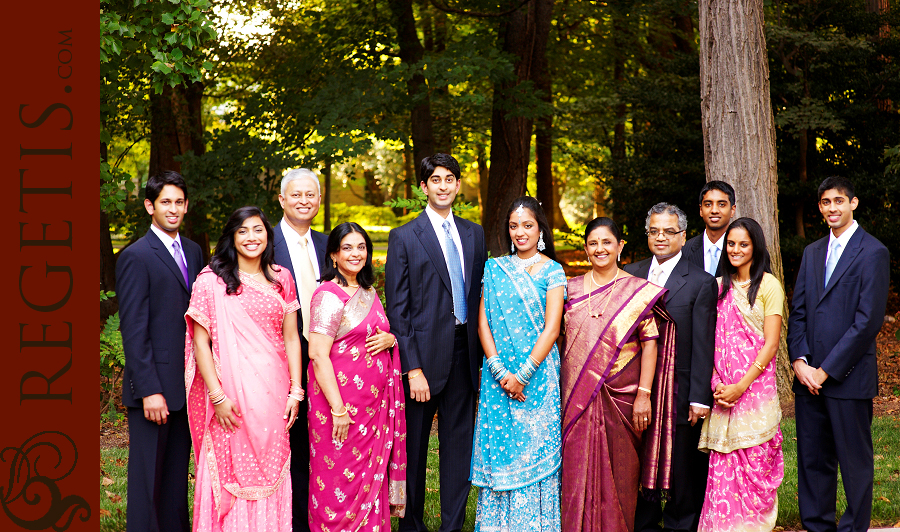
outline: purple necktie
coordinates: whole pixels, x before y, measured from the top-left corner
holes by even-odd
[[[189,286],[188,276],[188,272],[186,264],[182,254],[180,245],[177,240],[173,242],[173,247],[175,252],[174,255],[176,262],[177,263],[185,281],[186,286]]]

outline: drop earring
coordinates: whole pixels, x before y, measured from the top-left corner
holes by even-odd
[[[543,251],[546,247],[546,246],[543,239],[543,232],[541,231],[539,235],[539,240],[537,244],[537,250],[539,251]]]
[[[511,249],[510,253],[513,254],[516,252],[515,244],[512,240],[511,243]]]
[[[617,262],[621,262],[621,250],[618,255],[618,257]]]

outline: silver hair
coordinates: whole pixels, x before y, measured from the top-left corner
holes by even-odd
[[[650,219],[653,214],[661,214],[676,215],[678,219],[678,231],[684,231],[687,227],[687,218],[684,212],[677,206],[664,202],[660,202],[653,206],[648,212],[645,222],[645,231],[648,231],[650,227]]]
[[[305,178],[312,180],[316,184],[319,195],[321,195],[321,186],[317,175],[311,170],[304,168],[299,168],[287,172],[282,179],[281,184],[281,194],[285,195],[288,184],[293,181]]]

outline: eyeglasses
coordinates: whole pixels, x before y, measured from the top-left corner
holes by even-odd
[[[677,231],[671,228],[660,231],[660,229],[652,228],[646,231],[647,236],[655,238],[661,233],[668,239],[674,237],[680,233],[686,232],[685,230]]]

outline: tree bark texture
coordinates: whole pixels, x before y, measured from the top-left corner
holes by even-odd
[[[753,217],[762,226],[771,258],[773,274],[783,283],[783,270],[779,245],[775,132],[769,89],[769,75],[764,31],[763,0],[699,0],[701,103],[706,179],[730,182],[736,193],[737,216]],[[788,306],[785,301],[781,340],[777,361],[779,395],[783,403],[791,401],[794,397],[790,390],[793,374],[788,361],[785,338]]]
[[[332,228],[331,217],[331,202],[332,180],[332,163],[330,159],[327,159],[324,163],[323,168],[324,188],[324,192],[322,200],[323,216],[323,231],[329,234]]]
[[[552,14],[553,0],[533,0],[524,7],[507,16],[502,24],[501,33],[503,50],[515,56],[515,82],[495,83],[492,109],[490,175],[483,215],[487,246],[493,256],[498,256],[504,252],[501,238],[506,211],[513,200],[525,194],[533,123],[533,119],[507,116],[509,112],[510,89],[522,83],[539,79],[539,71],[545,55]]]

